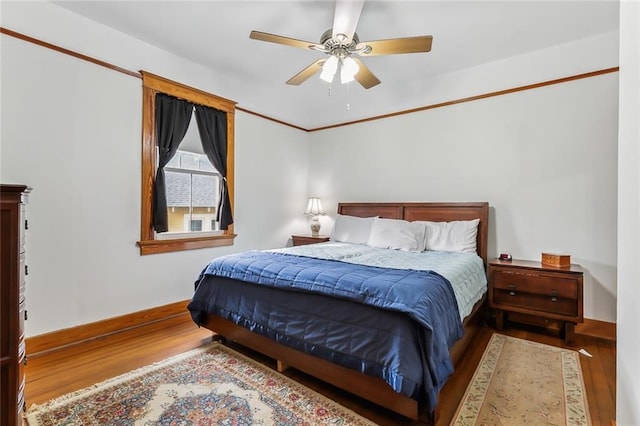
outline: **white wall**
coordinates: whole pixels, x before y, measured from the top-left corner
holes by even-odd
[[[311,146],[310,191],[326,199],[328,211],[334,211],[337,201],[488,201],[490,205],[489,256],[508,251],[516,258],[538,260],[544,250],[571,254],[573,262],[585,267],[585,317],[616,322],[616,277],[617,133],[618,75],[613,73],[595,77],[396,117],[313,133]]]
[[[308,219],[303,214],[307,202],[308,162],[308,152],[307,133],[238,111],[236,121],[236,231],[239,235],[236,239],[236,245],[245,249],[282,247],[291,244],[291,233],[309,232]],[[237,229],[240,225],[242,233]],[[260,247],[255,246],[258,241]]]
[[[620,116],[618,186],[618,271],[617,372],[617,424],[623,426],[640,425],[640,366],[638,362],[640,358],[640,334],[637,327],[640,322],[640,292],[639,288],[640,264],[640,189],[640,122],[638,118],[640,114],[640,2],[622,1],[620,9]]]
[[[239,235],[234,246],[145,256],[140,256],[135,243],[140,238],[141,80],[124,74],[4,35],[2,41],[0,180],[4,183],[23,183],[33,187],[27,214],[30,224],[27,240],[29,275],[27,279],[28,337],[191,298],[196,276],[209,259],[229,252],[286,245],[292,231],[300,227],[307,194],[308,147],[304,140],[306,133],[240,112],[236,116],[235,230]],[[147,69],[157,73],[153,58],[161,57],[163,69],[173,69],[173,78],[189,84],[195,74],[204,80],[215,80],[215,76],[180,58],[164,54],[132,39],[127,44],[141,61],[130,69]],[[109,34],[105,34],[103,43],[109,43]],[[272,150],[286,155],[272,156]]]
[[[237,101],[229,90],[230,86],[222,75],[199,64],[190,61],[67,10],[47,1],[0,1],[0,22],[3,27],[102,61],[133,71],[144,70],[217,95]],[[10,38],[3,35],[2,40]]]

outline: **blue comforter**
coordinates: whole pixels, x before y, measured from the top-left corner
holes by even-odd
[[[266,288],[285,290],[289,293],[310,293],[338,299],[342,302],[355,303],[378,308],[410,318],[418,324],[417,342],[410,342],[419,348],[417,357],[419,365],[384,365],[373,369],[397,391],[419,399],[431,410],[435,407],[438,393],[453,369],[448,350],[462,335],[462,327],[453,290],[448,280],[435,272],[384,268],[270,252],[253,251],[216,258],[202,271],[197,283],[196,293],[189,307],[195,321],[199,323],[201,311],[219,314],[234,311],[232,307],[212,308],[218,303],[208,300],[216,291],[210,288],[216,283],[211,277],[221,277],[259,285]],[[258,332],[269,335],[266,324],[258,324],[242,315],[230,314],[225,316]],[[414,384],[414,379],[404,380],[403,371],[421,371],[419,383]],[[308,349],[308,345],[301,344],[294,339],[285,342],[302,350]],[[358,357],[358,348],[367,346],[349,343],[355,350],[347,358]],[[342,339],[352,339],[356,333],[347,332]],[[220,297],[231,300],[237,300],[228,294]],[[340,357],[330,356],[333,361],[340,363]],[[393,349],[403,353],[408,351],[401,347]],[[395,364],[402,363],[402,359],[393,359]],[[233,301],[240,308],[244,302]],[[323,354],[323,350],[317,348],[316,353]],[[352,315],[359,315],[355,309]]]

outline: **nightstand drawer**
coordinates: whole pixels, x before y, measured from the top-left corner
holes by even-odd
[[[566,278],[523,271],[499,271],[495,270],[491,276],[492,285],[495,290],[504,290],[507,292],[526,293],[543,296],[570,299],[574,300],[578,298],[578,287],[576,279],[570,277]]]
[[[578,316],[578,305],[575,299],[571,299],[563,298],[552,295],[542,295],[502,289],[493,289],[493,303],[497,305],[503,305],[511,307],[519,307],[531,310],[547,312],[559,315],[564,315],[574,317]]]

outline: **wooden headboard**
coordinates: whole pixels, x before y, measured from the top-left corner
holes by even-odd
[[[349,202],[338,204],[338,214],[362,217],[371,217],[375,216],[393,219],[403,219],[409,221],[421,220],[439,222],[444,221],[467,220],[480,219],[477,237],[477,253],[487,265],[488,218],[489,206],[488,202],[410,202],[406,203],[394,202]]]

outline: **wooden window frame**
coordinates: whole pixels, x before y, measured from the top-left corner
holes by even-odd
[[[175,239],[156,239],[153,224],[152,204],[153,196],[153,185],[156,169],[155,103],[156,93],[162,93],[186,100],[197,104],[211,107],[226,112],[227,118],[227,183],[232,213],[234,209],[234,131],[235,109],[236,102],[158,76],[145,71],[140,71],[143,83],[142,169],[141,202],[141,234],[140,239],[137,243],[141,255],[232,245],[236,236],[233,224],[221,235],[207,236],[198,236]]]

